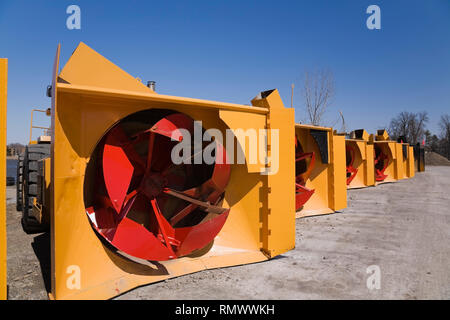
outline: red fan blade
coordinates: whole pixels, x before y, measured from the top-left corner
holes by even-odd
[[[103,172],[106,188],[114,209],[119,213],[121,209],[134,172],[134,168],[120,144],[120,140],[117,139],[116,135],[111,132],[106,139],[103,151]]]
[[[161,212],[157,203],[156,199],[152,199],[150,200],[153,210],[153,211],[158,222],[159,228],[162,235],[162,237],[166,246],[170,251],[174,256],[174,253],[171,247],[169,237],[174,237],[175,233],[174,230],[167,221]]]
[[[136,170],[136,174],[143,174],[145,170],[146,164],[144,160],[141,157],[132,146],[136,144],[136,141],[128,137],[121,126],[117,124],[108,134],[108,138],[116,144],[114,145],[120,146],[125,152],[129,159],[132,163]]]
[[[212,175],[210,179],[206,184],[209,184],[209,181],[213,184],[214,189],[219,192],[223,192],[225,189],[229,181],[231,172],[231,168],[228,161],[226,150],[220,142],[216,140],[216,150],[215,148],[216,156],[214,170]]]
[[[149,141],[147,158],[147,162],[145,174],[146,176],[150,173],[152,160],[153,150],[155,140],[155,136],[153,132],[151,132],[149,137]]]
[[[312,190],[305,187],[299,184],[296,184],[296,193],[295,197],[296,201],[296,211],[300,210],[304,205],[311,197],[314,194],[315,190]]]
[[[181,245],[177,248],[176,252],[177,256],[183,256],[188,254],[195,250],[200,249],[204,247],[214,239],[220,231],[225,223],[229,213],[229,208],[224,213],[217,216],[209,220],[192,227],[176,228],[175,231],[175,238],[181,242]]]
[[[347,180],[346,182],[348,186],[354,178],[355,178],[358,171],[359,170],[353,167],[353,166],[355,158],[355,152],[354,148],[348,145],[346,147],[346,158],[347,167],[346,165],[347,176]]]
[[[176,257],[170,249],[165,246],[150,232],[144,227],[132,220],[125,217],[119,224],[113,237],[112,244],[120,250],[128,254],[142,259],[154,261],[159,261],[172,259]]]
[[[165,117],[160,120],[149,129],[135,135],[134,138],[140,139],[139,135],[148,134],[152,132],[165,136],[171,139],[173,138],[178,141],[181,141],[183,137],[179,129],[185,129],[192,133],[193,127],[192,119],[181,113],[175,113]]]
[[[134,191],[127,195],[124,202],[124,205],[119,215],[119,221],[125,217],[126,217],[128,213],[133,205],[138,195],[137,191],[135,189]]]
[[[230,169],[225,148],[216,140],[214,168],[206,164],[196,166],[187,164],[173,165],[171,159],[171,150],[176,143],[188,137],[182,129],[186,130],[192,135],[194,131],[194,120],[184,114],[173,113],[159,120],[149,129],[128,137],[123,123],[117,125],[108,132],[99,150],[102,156],[100,173],[95,176],[101,178],[103,173],[104,181],[98,180],[97,185],[99,193],[95,198],[95,205],[87,209],[87,213],[96,231],[112,244],[118,251],[137,258],[154,261],[163,261],[186,255],[211,243],[224,225],[230,210],[219,206],[230,177]],[[189,214],[200,214],[185,224],[190,227],[173,228]],[[200,185],[194,186],[196,181],[206,181]],[[189,154],[185,158],[196,156]],[[166,217],[171,217],[170,223]]]

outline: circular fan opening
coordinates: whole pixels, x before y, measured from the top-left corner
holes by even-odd
[[[108,243],[118,252],[140,259],[154,261],[163,261],[193,254],[204,248],[209,247],[222,228],[229,214],[229,209],[221,207],[225,191],[230,175],[230,166],[227,162],[225,147],[217,141],[209,141],[194,145],[194,120],[187,115],[169,110],[153,109],[133,114],[123,119],[110,128],[97,145],[91,157],[86,170],[84,194],[86,213],[94,230],[100,238]],[[202,153],[209,144],[215,144],[211,155],[215,158],[212,164],[194,161],[197,153]],[[182,162],[173,161],[172,151],[175,146],[181,142],[190,147],[179,152]]]

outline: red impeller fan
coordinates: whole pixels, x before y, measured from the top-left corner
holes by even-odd
[[[387,176],[384,172],[386,169],[389,163],[388,156],[384,153],[380,147],[376,146],[375,147],[375,158],[374,162],[375,168],[375,177],[376,181],[383,181],[385,180]]]
[[[296,180],[296,211],[300,210],[309,199],[314,194],[314,190],[306,188],[306,182],[310,175],[314,167],[315,160],[315,156],[314,152],[304,153],[300,143],[297,137],[295,139],[295,146]],[[306,160],[309,158],[309,166]]]
[[[354,178],[355,178],[358,171],[358,169],[354,167],[355,155],[355,150],[352,146],[348,145],[346,147],[346,169],[347,177],[346,184],[349,185]]]
[[[194,164],[195,154],[182,154],[183,161],[179,164],[174,163],[171,156],[173,147],[184,139],[193,137],[194,121],[189,117],[180,113],[170,113],[159,117],[154,124],[137,123],[129,124],[125,119],[114,126],[105,136],[97,147],[97,157],[94,166],[96,174],[91,205],[87,205],[87,212],[94,230],[118,250],[136,258],[153,261],[163,261],[188,255],[199,249],[207,247],[221,230],[229,214],[229,209],[220,206],[230,175],[230,166],[227,162],[225,147],[218,141],[214,141],[215,147],[212,156],[216,158],[214,164]],[[203,142],[200,149],[190,148],[202,154],[205,146]]]

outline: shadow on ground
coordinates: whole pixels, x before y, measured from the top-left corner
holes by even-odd
[[[49,292],[51,291],[51,267],[50,244],[50,233],[44,233],[37,236],[35,236],[31,245],[36,256],[39,261],[41,271],[46,291]]]

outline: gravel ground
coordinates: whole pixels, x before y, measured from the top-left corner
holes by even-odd
[[[254,264],[199,272],[135,289],[116,299],[450,299],[450,199],[448,191],[450,187],[450,167],[427,167],[426,172],[417,174],[414,178],[370,188],[348,191],[348,208],[337,214],[306,218],[297,220],[297,244],[295,249],[270,261]],[[8,239],[8,267],[9,299],[47,299],[49,259],[49,238],[47,234],[35,235],[25,235],[20,226],[20,216],[10,198],[7,217]],[[377,265],[380,271],[380,288],[370,290],[367,286],[367,267]],[[14,188],[8,188],[8,197],[14,198]]]

